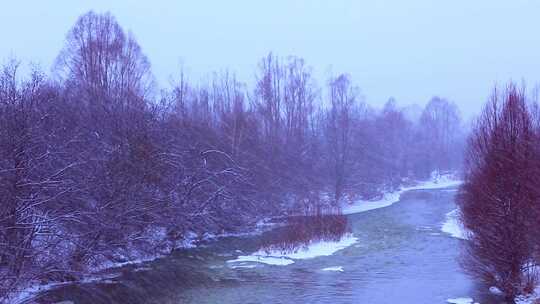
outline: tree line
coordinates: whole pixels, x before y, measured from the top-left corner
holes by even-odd
[[[264,217],[292,214],[319,214],[328,208],[339,209],[340,204],[358,198],[369,199],[398,188],[404,182],[428,178],[433,171],[441,172],[460,168],[464,132],[456,104],[435,96],[423,109],[398,107],[396,100],[389,100],[381,110],[366,104],[358,88],[346,73],[331,77],[323,88],[317,86],[310,67],[302,58],[267,55],[259,62],[254,87],[250,88],[229,72],[217,73],[207,83],[194,83],[182,72],[170,89],[158,92],[149,61],[133,36],[123,30],[112,15],[90,12],[81,16],[70,31],[50,75],[38,69],[21,76],[19,61],[9,60],[0,71],[0,298],[30,281],[73,280],[108,261],[124,260],[141,253],[168,252],[182,245],[188,235],[242,231]]]

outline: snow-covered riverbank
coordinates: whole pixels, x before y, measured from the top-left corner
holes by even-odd
[[[467,239],[467,235],[465,229],[462,225],[459,219],[458,209],[455,209],[446,214],[446,219],[443,223],[441,227],[441,230],[446,233],[453,237],[461,239]]]
[[[444,175],[434,176],[430,181],[421,182],[414,186],[404,187],[397,191],[383,194],[382,198],[378,200],[360,200],[356,201],[351,204],[345,204],[342,208],[342,214],[351,214],[358,213],[380,208],[387,207],[399,201],[401,194],[407,191],[418,190],[438,189],[459,186],[462,182],[462,181],[449,174]]]
[[[242,255],[228,262],[233,264],[231,267],[247,266],[246,263],[263,263],[263,264],[284,266],[293,264],[295,260],[311,258],[331,255],[355,243],[358,239],[351,234],[347,234],[336,242],[321,241],[323,242],[314,242],[291,253],[286,253],[278,251],[269,251],[260,250],[249,255]],[[429,189],[437,189],[458,186],[462,181],[454,179],[452,175],[442,175],[436,177],[429,181],[422,182],[414,186],[406,187],[394,192],[384,194],[381,200],[371,201],[360,200],[342,207],[342,213],[346,215],[368,211],[389,206],[399,201],[402,193],[412,190]]]
[[[275,251],[267,252],[261,250],[251,254],[246,255],[242,255],[235,259],[228,262],[232,268],[251,268],[255,267],[260,263],[272,265],[288,265],[292,264],[297,260],[308,259],[323,256],[329,256],[352,245],[357,242],[357,238],[351,234],[347,234],[339,242],[315,242],[293,253],[284,253]],[[351,214],[386,207],[398,202],[401,194],[406,191],[412,190],[445,188],[459,185],[460,181],[454,179],[448,175],[442,175],[430,181],[420,183],[414,186],[401,188],[401,190],[383,195],[382,199],[375,201],[357,201],[352,204],[344,205],[343,214]],[[53,283],[47,284],[33,284],[18,293],[13,295],[10,299],[9,303],[21,303],[29,299],[42,292],[64,285],[99,281],[106,282],[111,277],[95,274],[89,274],[87,277],[79,281]],[[153,255],[146,255],[134,256],[121,262],[112,262],[101,265],[93,270],[93,272],[98,272],[109,269],[132,265],[142,264],[166,256],[163,254],[157,254]],[[179,247],[188,248],[196,246],[195,241],[196,235],[192,235]],[[204,239],[209,240],[227,236],[238,236],[246,234],[224,234],[222,235],[207,235]],[[264,231],[273,228],[268,223],[258,223],[258,230]],[[342,271],[342,268],[335,270],[331,267],[324,271]],[[258,234],[251,232],[250,234]]]
[[[249,255],[238,256],[236,259],[227,261],[229,263],[237,264],[240,263],[244,264],[247,262],[253,262],[274,265],[284,266],[293,264],[295,260],[308,259],[323,256],[329,256],[356,243],[358,239],[349,233],[342,237],[339,241],[335,242],[327,241],[314,242],[304,247],[299,248],[293,252],[285,252],[277,250],[268,251],[260,250]]]

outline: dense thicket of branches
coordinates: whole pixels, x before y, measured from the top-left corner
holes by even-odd
[[[517,294],[531,292],[537,282],[539,203],[540,195],[537,184],[540,171],[539,128],[532,107],[527,103],[524,92],[511,85],[502,93],[495,91],[491,99],[486,105],[473,130],[466,151],[465,182],[461,188],[459,202],[463,223],[469,232],[469,241],[465,243],[464,267],[489,286],[495,286],[502,290],[511,302]]]
[[[432,171],[454,169],[460,154],[460,122],[457,108],[443,99],[435,98],[426,108],[419,121],[410,120],[394,101],[389,101],[382,111],[373,109],[364,103],[358,89],[347,75],[334,76],[325,88],[317,87],[309,68],[302,59],[294,57],[283,59],[270,54],[261,61],[253,90],[248,88],[229,73],[216,74],[210,83],[196,85],[189,82],[183,73],[174,87],[156,99],[148,61],[132,36],[126,34],[110,14],[100,15],[91,12],[81,17],[67,37],[67,42],[56,63],[53,79],[36,70],[28,78],[17,74],[18,63],[14,60],[5,65],[0,75],[0,296],[30,280],[48,281],[74,278],[107,261],[124,259],[142,252],[169,251],[181,245],[186,235],[236,231],[264,217],[287,214],[320,214],[322,208],[335,207],[345,198],[359,197],[370,198],[397,187],[406,179],[425,179]]]

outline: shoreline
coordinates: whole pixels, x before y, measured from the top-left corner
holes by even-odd
[[[6,299],[10,301],[4,303],[19,304],[32,303],[40,294],[61,286],[76,284],[80,284],[100,282],[105,282],[111,279],[111,275],[107,276],[107,271],[131,265],[142,265],[159,259],[168,257],[171,253],[160,254],[152,255],[123,262],[113,262],[107,263],[105,267],[97,267],[80,280],[75,281],[53,282],[45,284],[31,284],[26,288],[14,293],[14,295]],[[377,200],[357,200],[353,203],[342,206],[342,215],[348,215],[365,212],[390,206],[400,201],[400,195],[408,191],[443,189],[460,185],[463,181],[452,178],[448,173],[426,181],[422,181],[413,186],[404,187],[397,191],[384,193],[381,199]],[[202,240],[211,241],[225,237],[239,237],[249,235],[257,235],[269,230],[273,229],[280,224],[266,223],[272,218],[267,218],[258,222],[255,226],[255,231],[235,233],[224,233],[216,235],[210,234]],[[184,240],[186,245],[174,249],[176,250],[187,250],[199,246],[193,243],[198,239],[194,237]],[[288,265],[293,263],[286,263],[282,265]],[[333,252],[346,248],[344,247]]]

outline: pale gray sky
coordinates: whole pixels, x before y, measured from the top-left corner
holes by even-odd
[[[330,73],[348,72],[371,104],[380,105],[393,95],[400,104],[425,104],[433,94],[443,96],[455,101],[467,116],[478,111],[495,83],[503,83],[511,79],[519,82],[524,78],[530,87],[540,81],[540,1],[526,0],[456,0],[452,1],[432,0],[347,0],[197,1],[129,1],[125,0],[89,1],[37,1],[19,0],[1,2],[0,19],[0,58],[6,58],[13,54],[24,61],[35,61],[48,69],[62,46],[65,34],[80,15],[91,9],[99,12],[110,11],[124,28],[132,31],[152,63],[154,73],[161,86],[167,85],[169,76],[176,73],[181,61],[187,67],[192,79],[196,80],[213,71],[228,68],[235,72],[242,81],[251,81],[259,59],[271,50],[281,56],[296,55],[302,57],[312,66],[320,85]]]

